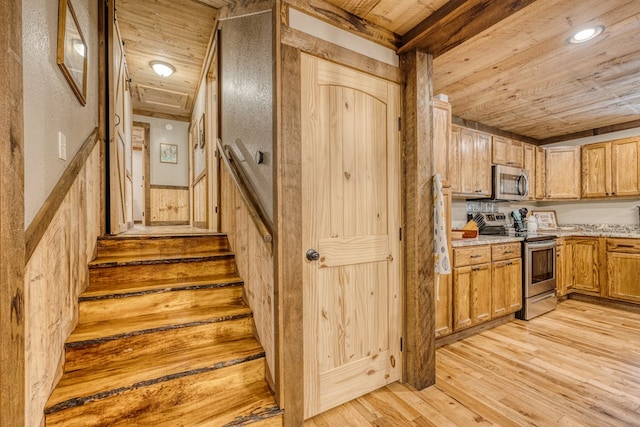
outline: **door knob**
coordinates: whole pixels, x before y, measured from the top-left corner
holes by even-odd
[[[306,253],[306,258],[310,261],[315,261],[319,260],[320,256],[320,255],[317,251],[313,249],[309,249]]]

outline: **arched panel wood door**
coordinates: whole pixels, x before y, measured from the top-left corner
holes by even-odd
[[[402,378],[402,359],[400,351],[402,329],[401,261],[400,252],[401,190],[400,135],[398,123],[400,112],[400,89],[398,85],[345,67],[303,54],[301,59],[302,95],[301,117],[302,133],[303,245],[317,252],[317,260],[309,260],[306,254],[301,254],[304,264],[304,321],[305,419]]]

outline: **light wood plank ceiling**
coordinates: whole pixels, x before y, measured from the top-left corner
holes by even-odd
[[[586,134],[640,126],[640,45],[640,1],[636,0],[363,0],[327,0],[332,4],[397,34],[400,52],[416,47],[434,53],[434,91],[449,95],[453,113],[456,117],[549,143],[568,134]],[[136,112],[168,113],[187,118],[190,112],[216,9],[236,2],[228,0],[119,0],[117,4],[119,21],[126,46],[129,69],[133,83],[133,105]],[[565,41],[572,31],[588,24],[606,25],[604,36],[583,45],[568,45]],[[160,79],[154,75],[148,64],[153,58],[172,62],[178,71],[169,79]],[[166,99],[186,102],[183,109],[165,105]],[[313,8],[322,9],[323,0],[309,0]]]
[[[134,113],[143,115],[172,117],[178,119],[189,120],[209,41],[213,30],[217,9],[231,1],[217,0],[118,0],[116,14],[118,23],[125,46],[127,64],[131,83],[132,105]],[[176,72],[168,78],[159,77],[151,68],[149,63],[154,60],[166,62],[175,66]]]

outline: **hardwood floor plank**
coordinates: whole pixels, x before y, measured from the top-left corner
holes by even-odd
[[[305,426],[358,426],[399,425],[459,426],[478,425],[514,426],[640,426],[640,314],[619,309],[575,300],[566,300],[554,311],[529,321],[516,320],[437,349],[436,354],[436,386],[418,392],[408,385],[396,383],[306,421]],[[349,414],[358,418],[349,424]]]

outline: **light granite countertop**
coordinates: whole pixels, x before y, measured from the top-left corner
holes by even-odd
[[[555,229],[539,229],[537,234],[553,235],[559,237],[602,237],[625,238],[640,238],[640,226],[608,224],[563,224]],[[513,236],[515,235],[505,236],[480,235],[475,238],[469,238],[452,241],[452,248],[460,247],[517,242],[522,241],[523,237]]]

